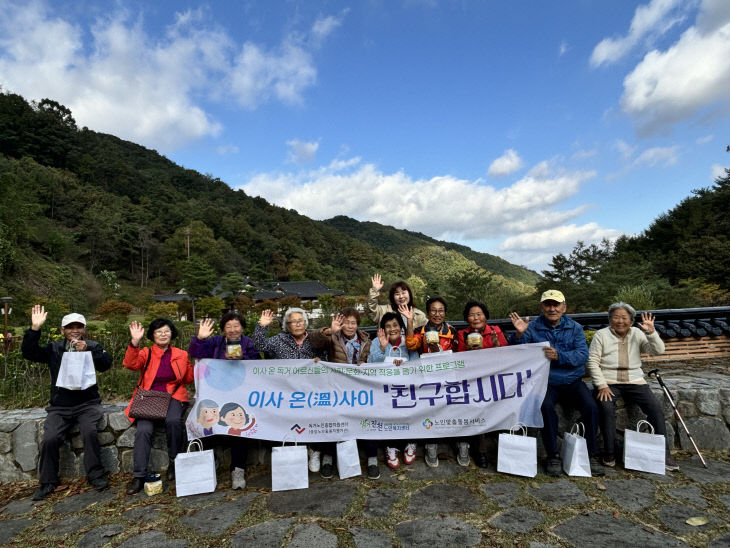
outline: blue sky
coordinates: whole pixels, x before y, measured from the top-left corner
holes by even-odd
[[[538,2],[378,0],[355,2],[156,2],[0,1],[0,86],[30,99],[53,98],[71,108],[79,126],[114,134],[157,150],[183,166],[213,175],[232,186],[320,220],[340,214],[409,229],[492,253],[539,271],[555,253],[570,251],[577,241],[593,242],[639,232],[697,188],[709,186],[730,161],[730,11],[728,0],[663,0],[604,2],[589,0]]]

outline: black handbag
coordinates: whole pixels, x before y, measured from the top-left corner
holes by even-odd
[[[129,417],[134,419],[157,420],[164,420],[166,417],[171,398],[171,394],[166,391],[145,390],[140,388],[143,379],[151,358],[151,350],[150,348],[144,370],[141,375],[129,409]]]

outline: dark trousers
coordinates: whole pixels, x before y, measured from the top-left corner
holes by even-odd
[[[622,397],[625,403],[636,403],[646,415],[649,422],[654,428],[657,435],[666,435],[665,420],[662,408],[647,384],[613,384],[609,386],[615,397],[610,401],[598,401],[601,420],[601,428],[604,444],[604,450],[606,454],[613,455],[615,450],[616,426],[616,399]]]
[[[377,457],[379,443],[379,440],[366,439],[364,440],[359,440],[359,442],[363,447],[366,454],[366,458],[370,458]]]
[[[549,456],[559,455],[557,439],[558,433],[558,418],[555,408],[558,402],[571,408],[576,408],[580,411],[585,429],[585,436],[588,453],[592,456],[598,454],[597,436],[599,421],[599,410],[595,399],[581,379],[570,384],[564,385],[548,385],[545,397],[542,404],[541,409],[544,425],[541,433],[544,446]]]
[[[152,436],[154,428],[156,421],[141,419],[136,419],[136,430],[133,454],[134,461],[133,476],[139,478],[144,478],[147,474],[147,468],[152,445]],[[166,417],[164,421],[168,454],[170,460],[174,460],[182,446],[184,433],[183,413],[186,405],[175,399],[171,398]]]
[[[214,435],[200,438],[205,449],[211,449],[218,445],[230,448],[231,457],[230,464],[230,470],[232,471],[236,468],[245,469],[247,463],[248,449],[248,439],[230,435]]]
[[[84,449],[84,463],[87,480],[92,481],[104,475],[105,470],[101,463],[100,448],[97,431],[97,425],[103,414],[100,402],[87,402],[73,407],[50,406],[46,408],[47,413],[40,453],[39,472],[39,480],[41,484],[48,484],[59,485],[59,448],[65,441],[67,432],[77,421],[79,426]]]

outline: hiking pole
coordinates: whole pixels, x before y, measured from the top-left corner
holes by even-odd
[[[660,375],[658,369],[654,369],[648,372],[648,376],[650,377],[654,375],[668,400],[673,408],[675,413],[686,433],[702,463],[705,468],[709,468],[708,467],[692,436],[679,412],[677,407],[668,389]]]

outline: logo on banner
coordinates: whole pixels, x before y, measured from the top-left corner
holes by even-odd
[[[301,427],[300,425],[296,424],[292,426],[290,430],[292,430],[296,432],[297,434],[301,435],[306,429],[306,427]]]
[[[433,425],[433,422],[428,418],[426,418],[422,423],[422,424],[426,429],[430,429]]]

